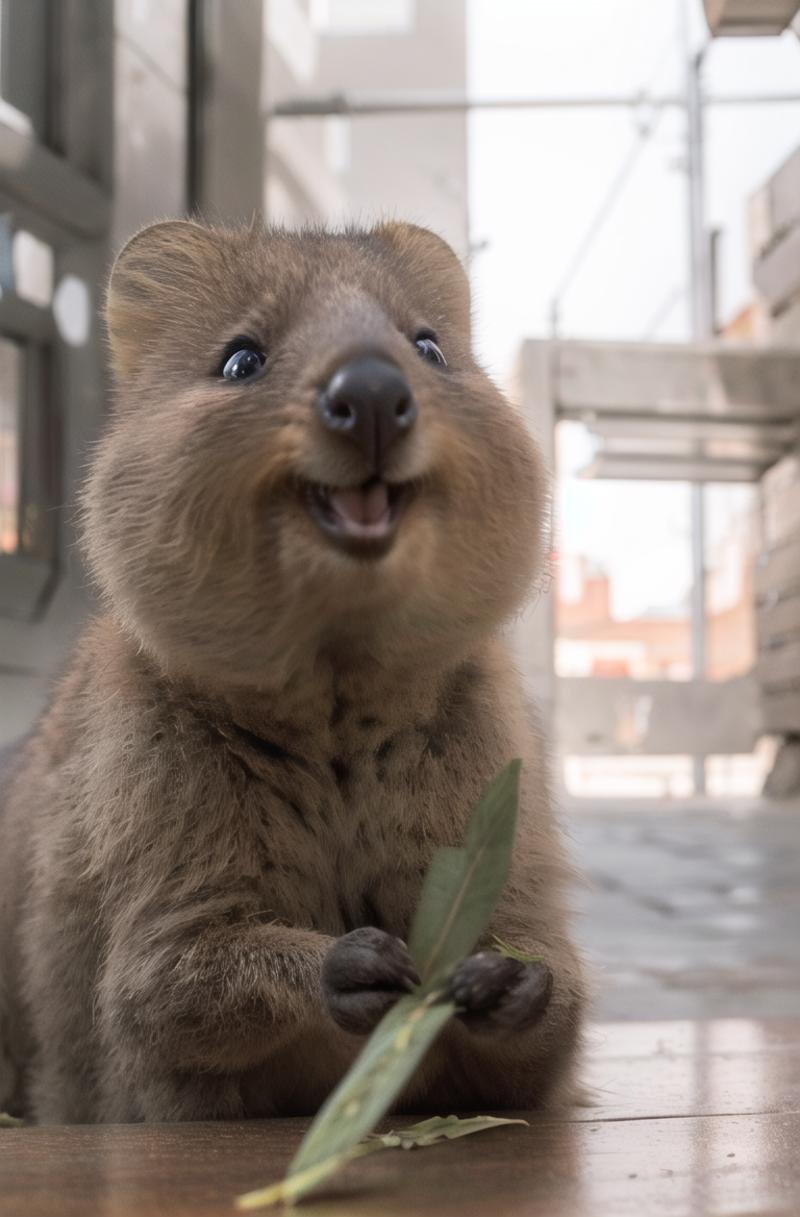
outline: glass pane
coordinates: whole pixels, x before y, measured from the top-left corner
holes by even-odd
[[[40,307],[46,307],[51,304],[53,295],[54,258],[52,247],[25,230],[20,229],[13,235],[12,252],[14,282],[16,293],[23,299]]]
[[[47,118],[47,81],[48,17],[47,0],[0,0],[0,114],[5,121],[15,126],[26,121],[40,137],[44,138]]]
[[[586,431],[579,423],[560,423],[558,430],[557,552],[556,671],[558,676],[583,677],[690,680],[692,673],[690,606],[692,581],[690,492],[687,483],[584,480],[578,474],[587,463]]]
[[[16,344],[5,339],[0,339],[0,553],[15,553],[19,547],[20,469],[20,429],[21,351]]]
[[[741,675],[751,670],[756,660],[756,638],[754,572],[757,553],[758,489],[756,485],[716,484],[705,487],[706,601],[706,646],[708,679],[719,681]]]

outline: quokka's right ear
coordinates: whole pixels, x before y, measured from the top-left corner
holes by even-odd
[[[223,234],[192,221],[173,220],[156,223],[141,230],[131,238],[118,255],[111,272],[106,298],[105,315],[114,368],[118,377],[125,378],[152,348],[168,322],[180,321],[182,314],[189,320],[213,289],[224,267]]]

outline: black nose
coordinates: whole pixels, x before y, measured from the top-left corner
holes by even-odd
[[[417,413],[416,404],[409,385],[398,367],[384,358],[371,355],[352,359],[337,370],[318,399],[318,411],[326,427],[345,436],[357,445],[367,460],[371,471],[377,471],[382,467],[389,449],[394,442],[413,427]]]

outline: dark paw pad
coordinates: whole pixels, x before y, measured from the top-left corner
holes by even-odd
[[[461,1018],[474,1031],[506,1030],[511,1031],[526,1030],[537,1022],[548,1006],[554,980],[549,967],[542,962],[523,963],[493,951],[485,951],[467,958],[458,968],[452,979],[450,989],[452,998],[461,1009]]]
[[[364,927],[351,932],[336,941],[324,959],[322,971],[322,990],[327,1009],[336,1023],[348,1032],[364,1035],[369,1033],[393,1004],[420,981],[417,972],[403,941],[373,927]]]

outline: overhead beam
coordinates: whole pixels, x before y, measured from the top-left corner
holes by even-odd
[[[736,443],[759,445],[784,451],[800,438],[800,418],[796,425],[779,423],[766,425],[762,422],[736,422],[706,417],[698,419],[654,417],[648,414],[638,415],[605,413],[584,420],[594,434],[608,440],[639,438],[655,442],[697,444],[720,441]]]
[[[553,390],[558,418],[570,418],[608,415],[744,423],[796,425],[800,419],[800,404],[797,387],[800,383],[800,349],[757,349],[710,343],[688,346],[681,344],[585,342],[564,341],[552,346]]]
[[[86,176],[75,170],[68,161],[54,154],[37,141],[36,136],[6,110],[0,113],[0,190],[14,201],[33,208],[53,224],[81,237],[96,238],[105,235],[110,221],[111,203],[109,195]]]
[[[578,472],[583,479],[700,482],[756,482],[771,462],[733,461],[698,459],[646,454],[598,454],[593,461]]]
[[[800,9],[800,0],[704,0],[706,18],[713,36],[760,36],[779,35],[791,22]]]
[[[267,112],[267,118],[304,118],[334,116],[352,117],[417,113],[529,110],[600,110],[629,109],[651,111],[669,108],[685,108],[686,98],[679,94],[649,96],[644,93],[582,95],[572,97],[543,95],[514,98],[501,97],[473,98],[458,94],[436,93],[372,94],[353,94],[337,92],[323,95],[287,98],[275,103]],[[800,102],[800,92],[735,94],[704,96],[704,106],[738,106],[782,104]]]

